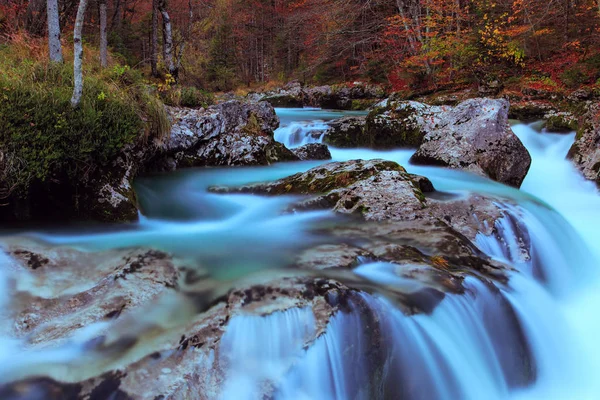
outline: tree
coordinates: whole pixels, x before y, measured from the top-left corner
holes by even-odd
[[[162,17],[164,37],[163,38],[165,64],[166,64],[170,75],[177,80],[177,69],[174,62],[173,55],[173,37],[171,20],[169,14],[167,10],[167,0],[159,0],[158,7]]]
[[[58,0],[47,0],[47,12],[48,34],[49,57],[52,62],[62,63],[63,59],[61,43],[60,26],[58,8]]]
[[[86,9],[87,8],[88,0],[80,0],[75,22],[73,39],[74,43],[74,91],[71,100],[71,104],[74,108],[79,106],[83,92],[83,74],[82,70],[83,58],[83,52],[82,33]]]
[[[151,44],[150,55],[151,73],[153,77],[158,77],[158,70],[157,66],[158,60],[158,0],[152,0],[152,13]]]
[[[107,5],[106,0],[99,0],[100,27],[100,63],[102,68],[107,68],[107,48],[108,44],[107,31]]]

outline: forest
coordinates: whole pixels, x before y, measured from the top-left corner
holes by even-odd
[[[236,0],[88,0],[83,27],[84,43],[97,48],[101,46],[103,28],[111,57],[120,63],[142,71],[147,78],[164,85],[167,75],[181,84],[213,92],[231,91],[236,89],[273,87],[294,80],[313,85],[360,81],[383,84],[392,91],[425,92],[497,81],[503,85],[557,91],[595,85],[600,77],[600,1],[586,0]],[[8,43],[16,35],[26,34],[33,39],[47,36],[46,0],[0,0],[0,40]],[[48,4],[55,3],[64,47],[71,41],[79,0],[51,0]]]

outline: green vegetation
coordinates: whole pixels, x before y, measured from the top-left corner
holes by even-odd
[[[2,169],[2,177],[13,190],[25,190],[33,180],[45,181],[59,173],[63,176],[83,178],[92,165],[105,164],[115,157],[126,145],[154,138],[161,138],[169,129],[166,113],[162,104],[143,81],[141,73],[126,66],[117,65],[105,70],[88,69],[84,74],[84,96],[79,108],[72,108],[70,102],[73,84],[73,76],[71,63],[57,64],[35,60],[36,45],[28,43],[14,43],[0,48],[0,127],[0,147],[5,154],[7,168]]]
[[[160,97],[164,104],[171,106],[178,107],[198,108],[203,107],[205,108],[215,103],[214,94],[192,87],[173,86],[161,91],[160,92]]]

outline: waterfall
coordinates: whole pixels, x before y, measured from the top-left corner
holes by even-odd
[[[281,127],[276,130],[274,136],[275,140],[279,141],[289,148],[292,148],[311,143],[318,143],[322,142],[324,134],[328,127],[324,122],[316,121],[308,124],[300,123],[292,123],[286,126]]]

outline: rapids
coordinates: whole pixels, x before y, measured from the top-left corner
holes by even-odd
[[[377,151],[365,149],[330,149],[334,161],[381,158],[397,161],[410,172],[428,176],[438,190],[453,193],[473,192],[495,194],[513,200],[519,206],[503,205],[505,217],[497,222],[496,236],[478,235],[476,244],[485,254],[514,266],[508,285],[495,285],[472,276],[466,279],[466,294],[447,295],[431,314],[405,315],[381,296],[359,293],[349,303],[346,311],[334,314],[324,333],[308,346],[304,345],[316,328],[312,311],[303,307],[263,316],[242,315],[229,320],[217,359],[226,376],[220,399],[255,399],[265,382],[272,382],[276,399],[344,399],[399,398],[413,400],[446,399],[597,399],[600,392],[600,343],[595,336],[600,327],[597,310],[600,305],[600,197],[595,186],[582,178],[565,158],[575,134],[553,134],[536,130],[537,125],[516,123],[512,128],[532,155],[532,165],[520,191],[468,173],[432,167],[411,166],[408,161],[414,150]],[[207,194],[207,188],[214,185],[235,185],[281,178],[314,167],[322,162],[299,162],[252,168],[188,170],[139,180],[136,185],[143,212],[138,223],[123,226],[57,229],[19,233],[54,244],[94,251],[133,246],[150,246],[202,262],[216,278],[225,281],[267,268],[278,269],[298,250],[328,239],[318,235],[318,227],[339,222],[331,212],[281,213],[295,199],[291,197],[266,198],[251,196]],[[28,350],[26,344],[9,337],[6,316],[0,321],[0,382],[45,373],[58,378],[71,374],[91,359],[99,363],[103,354],[90,354],[85,344],[105,326],[90,326],[59,348]],[[275,133],[276,139],[290,147],[321,141],[327,120],[339,117],[341,113],[310,109],[279,109],[282,126]],[[374,283],[400,285],[408,284],[394,274],[394,264],[365,260],[354,273]],[[528,257],[524,257],[516,231],[526,232],[530,239]],[[0,276],[2,287],[11,277],[6,267]],[[3,310],[10,309],[10,299],[0,295]],[[381,342],[373,346],[374,331],[380,334]],[[9,265],[11,261],[1,253],[0,264]],[[50,374],[49,369],[62,367],[65,372]]]

